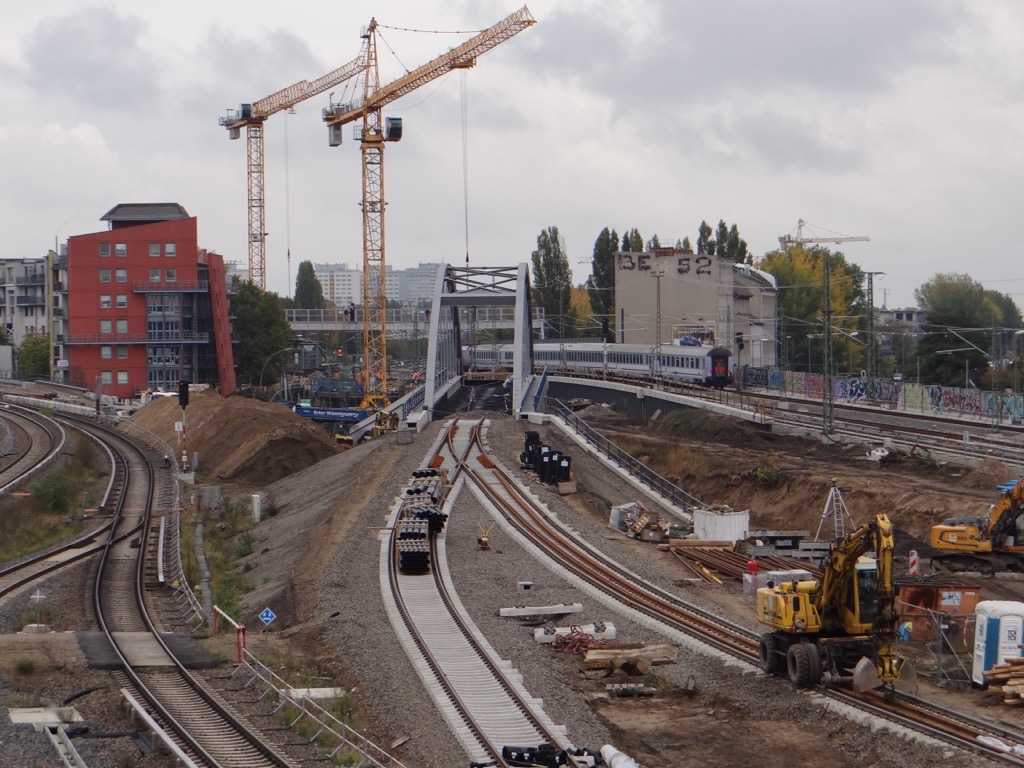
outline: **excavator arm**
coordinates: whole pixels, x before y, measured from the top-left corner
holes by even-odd
[[[1018,521],[1024,509],[1024,483],[1016,480],[1000,487],[1004,489],[1003,498],[995,505],[990,514],[989,519],[988,532],[994,548],[998,549],[1007,545],[1020,544],[1024,543],[1017,541],[1018,531]]]

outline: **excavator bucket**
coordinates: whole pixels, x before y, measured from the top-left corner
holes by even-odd
[[[862,657],[855,667],[852,680],[853,689],[860,693],[876,689],[886,684],[880,677],[873,661],[866,657]],[[891,682],[893,690],[911,695],[917,694],[918,685],[916,669],[908,659],[898,658],[894,677]]]

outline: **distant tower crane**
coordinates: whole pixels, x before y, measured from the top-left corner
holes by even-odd
[[[832,319],[829,277],[829,264],[828,251],[822,253],[823,269],[823,376],[822,433],[826,435],[834,434],[834,405],[832,387],[832,362],[833,358],[831,337]],[[784,235],[779,237],[780,246],[784,252],[791,246],[801,246],[809,244],[837,244],[841,243],[869,241],[869,236],[853,236],[835,235],[828,237],[805,237],[803,230],[808,223],[799,218],[796,235]],[[869,338],[869,344],[873,342]]]
[[[327,91],[331,88],[354,77],[363,71],[363,62],[358,58],[312,82],[303,80],[253,103],[242,103],[234,113],[219,119],[219,124],[228,130],[230,140],[239,139],[242,126],[246,127],[247,137],[248,245],[249,281],[261,289],[266,290],[265,229],[264,135],[263,124],[272,114],[291,108],[297,103]]]
[[[362,33],[363,43],[359,58],[363,87],[362,102],[332,105],[323,110],[323,119],[329,129],[329,146],[340,146],[343,125],[361,120],[356,136],[361,143],[362,159],[362,186],[364,305],[363,348],[365,393],[360,408],[379,409],[390,404],[387,388],[385,235],[383,184],[384,142],[400,140],[402,133],[401,118],[381,119],[381,107],[450,71],[474,67],[477,57],[536,23],[524,5],[520,10],[428,63],[384,86],[379,85],[375,18]]]

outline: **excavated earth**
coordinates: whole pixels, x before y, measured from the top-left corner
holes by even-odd
[[[427,742],[413,721],[435,717],[413,689],[420,684],[394,651],[381,650],[387,625],[375,600],[377,529],[385,520],[360,517],[361,510],[393,496],[428,449],[441,424],[435,423],[411,445],[398,445],[392,434],[350,449],[336,445],[325,431],[278,405],[207,393],[194,395],[186,413],[187,450],[199,453],[198,485],[218,485],[226,497],[237,501],[262,492],[265,509],[274,510],[251,534],[256,547],[242,565],[253,588],[245,597],[247,626],[260,626],[256,614],[266,605],[275,605],[277,631],[259,640],[289,656],[313,660],[339,684],[360,691],[360,721],[365,732],[383,746],[407,740]],[[991,459],[970,470],[902,455],[883,465],[868,460],[865,446],[838,446],[761,432],[744,423],[704,414],[681,422],[666,418],[640,425],[597,405],[581,413],[593,427],[706,503],[750,511],[751,529],[819,530],[830,486],[838,485],[853,521],[885,511],[897,527],[897,566],[905,570],[906,551],[917,547],[928,560],[924,540],[931,525],[947,516],[984,513],[993,500],[995,483],[1008,479],[1006,468]],[[951,757],[943,750],[910,743],[853,723],[790,690],[788,683],[681,659],[675,670],[657,675],[663,692],[652,699],[611,699],[594,693],[599,686],[581,677],[577,661],[563,657],[541,665],[534,654],[517,663],[551,668],[524,670],[527,686],[546,687],[564,718],[581,707],[579,733],[610,741],[648,768],[688,765],[733,766],[750,762],[766,768],[798,765],[877,766],[924,766]],[[540,430],[543,441],[572,455],[577,494],[540,493],[552,509],[666,587],[680,589],[753,629],[752,606],[737,583],[693,586],[666,552],[611,532],[607,526],[610,506],[641,498],[637,492],[555,429],[487,412],[493,424],[491,446],[512,467],[526,429]],[[181,410],[171,397],[135,412],[136,431],[177,447]],[[529,559],[507,542],[473,578],[483,590],[492,580],[513,586]],[[1012,710],[980,691],[930,689],[928,695],[1012,723]],[[487,515],[462,501],[470,512],[461,530],[450,524],[449,560],[465,540],[464,560],[477,556],[474,537]],[[398,751],[405,765],[447,768],[466,764],[462,756],[439,757],[426,746],[422,752]],[[986,578],[982,583],[984,599],[1024,599],[1018,583]],[[559,595],[557,579],[536,568],[537,598]],[[495,631],[493,642],[506,657],[519,653]],[[406,678],[393,690],[385,680],[390,672]],[[414,698],[396,713],[391,705],[406,694]],[[634,637],[654,643],[658,638],[638,628]],[[494,610],[515,600],[509,597],[492,604]],[[226,638],[222,650],[229,658],[232,639]],[[483,631],[494,622],[481,613]]]

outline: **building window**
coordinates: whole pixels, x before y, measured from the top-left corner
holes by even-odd
[[[100,359],[111,359],[112,355],[112,347],[105,345],[100,347]]]
[[[128,330],[128,323],[127,319],[118,319],[116,322],[116,329],[118,334],[127,334]]]
[[[117,269],[115,274],[115,278],[117,283],[127,283],[127,269]]]
[[[123,258],[127,256],[127,245],[124,243],[116,243],[114,249],[115,257]]]
[[[117,383],[122,385],[124,384],[128,384],[128,371],[117,371]]]
[[[112,371],[102,371],[100,375],[102,384],[107,385],[112,384]]]
[[[176,243],[166,243],[164,247],[164,255],[167,257],[176,257]]]
[[[98,243],[98,255],[101,257],[110,257],[110,243]]]
[[[149,269],[149,282],[154,283],[159,283],[161,279],[161,273],[160,269]]]
[[[99,281],[102,283],[107,283],[111,282],[111,269],[99,269]]]
[[[128,359],[128,347],[124,345],[117,345],[117,358],[120,360],[124,360]]]
[[[165,272],[165,280],[171,283],[176,282],[176,269],[166,269]]]
[[[116,297],[116,308],[121,309],[127,308],[128,304],[128,299],[127,294],[118,294]]]
[[[161,248],[160,243],[149,243],[148,247],[149,257],[159,257]]]
[[[112,320],[100,320],[100,334],[110,334],[112,330]]]
[[[100,295],[99,303],[100,305],[100,309],[110,309],[112,305],[110,295]]]

